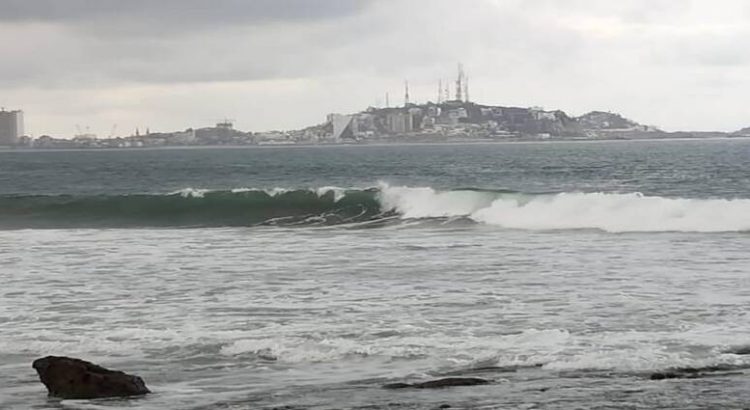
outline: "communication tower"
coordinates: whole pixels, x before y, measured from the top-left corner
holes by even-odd
[[[470,101],[469,94],[469,78],[470,77],[466,76],[464,82],[464,94],[465,102],[469,102]]]
[[[404,103],[404,107],[406,107],[408,106],[410,102],[409,87],[408,80],[405,80],[405,92]]]
[[[464,78],[463,66],[460,62],[458,65],[458,74],[456,82],[456,101],[463,101],[463,96],[462,89]]]

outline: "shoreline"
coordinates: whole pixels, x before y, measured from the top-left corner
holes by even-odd
[[[504,144],[515,145],[538,144],[620,143],[635,142],[693,142],[750,140],[750,136],[724,136],[722,137],[688,137],[640,138],[624,139],[620,138],[604,139],[582,139],[504,140],[479,139],[460,141],[453,140],[447,141],[434,140],[426,141],[396,141],[390,142],[382,140],[371,142],[333,143],[316,144],[306,143],[284,144],[215,145],[182,145],[139,147],[124,147],[120,148],[104,147],[94,147],[45,148],[0,146],[0,153],[11,152],[48,152],[71,151],[142,151],[165,150],[240,149],[316,148],[353,147],[413,146],[434,146],[445,145],[449,146],[464,145],[489,145]]]

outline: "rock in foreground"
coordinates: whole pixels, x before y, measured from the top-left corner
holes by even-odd
[[[89,362],[74,358],[50,356],[34,360],[32,366],[37,372],[41,381],[47,388],[50,396],[66,399],[88,399],[108,397],[120,397],[138,395],[143,395],[150,392],[141,378],[118,371],[109,370]]]
[[[488,384],[490,381],[479,378],[444,378],[421,383],[416,383],[412,384],[406,383],[393,383],[384,385],[383,388],[390,389],[398,389],[411,388],[422,389],[439,388],[463,386],[471,386]]]

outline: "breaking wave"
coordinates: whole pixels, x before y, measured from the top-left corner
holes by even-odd
[[[265,189],[243,188],[228,190],[187,189],[165,194],[102,195],[76,196],[68,195],[0,196],[0,228],[9,229],[37,228],[146,227],[221,227],[271,225],[345,225],[371,227],[414,221],[445,224],[460,221],[490,225],[511,229],[543,230],[594,229],[610,232],[738,232],[750,230],[750,199],[696,199],[647,196],[637,193],[581,193],[531,194],[511,191],[469,188],[438,190],[428,187],[399,187],[382,184],[364,189],[329,187],[310,189]]]
[[[386,187],[380,194],[384,208],[396,210],[403,218],[451,217],[465,216],[476,222],[514,229],[541,230],[594,229],[610,232],[664,232],[671,231],[694,232],[737,232],[750,230],[750,199],[695,199],[646,196],[639,193],[587,193],[529,194],[485,191],[436,191],[430,188],[394,188]]]

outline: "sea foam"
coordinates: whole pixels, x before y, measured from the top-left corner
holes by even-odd
[[[567,193],[531,195],[469,190],[441,191],[422,187],[395,187],[381,185],[378,197],[383,209],[396,211],[404,218],[419,218],[465,216],[477,222],[512,229],[543,230],[597,229],[609,232],[736,232],[750,230],[750,199],[695,199],[648,196],[637,193]]]

